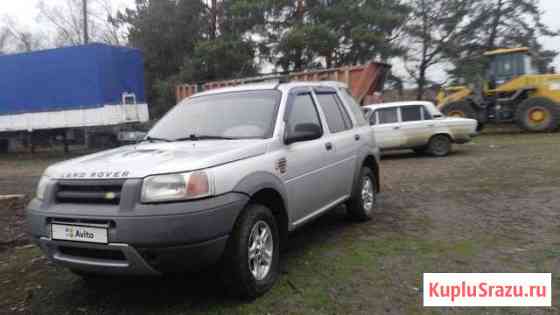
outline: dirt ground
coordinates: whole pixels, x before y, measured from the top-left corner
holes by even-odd
[[[62,269],[47,263],[36,247],[19,242],[12,246],[0,249],[0,313],[35,314],[493,314],[560,314],[560,256],[560,134],[526,134],[495,133],[483,135],[468,145],[457,146],[453,154],[445,158],[422,157],[406,152],[387,154],[382,161],[382,185],[383,193],[375,219],[367,223],[354,223],[346,220],[342,206],[290,236],[288,249],[282,254],[282,276],[271,292],[253,302],[248,303],[228,298],[212,270],[196,274],[164,278],[108,279],[88,283]],[[422,307],[422,272],[551,272],[553,276],[553,308],[477,308],[459,309]],[[0,157],[0,194],[17,193],[30,194],[42,169],[57,158],[43,160],[6,157]],[[1,216],[20,216],[17,204],[12,210],[2,210]],[[2,219],[0,229],[6,229],[6,220]]]

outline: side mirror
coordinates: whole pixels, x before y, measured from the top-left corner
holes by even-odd
[[[285,137],[285,144],[291,144],[297,142],[308,141],[320,138],[323,134],[321,126],[311,123],[304,123],[300,124],[297,124],[293,130],[293,131],[289,130],[292,129],[288,127]]]

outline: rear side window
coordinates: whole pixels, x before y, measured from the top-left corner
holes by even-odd
[[[352,127],[350,118],[348,114],[342,105],[335,93],[321,93],[316,95],[322,109],[325,114],[328,126],[331,133],[335,133],[350,129]]]
[[[294,100],[289,113],[288,114],[288,128],[291,128],[290,132],[299,124],[311,123],[316,125],[321,126],[317,110],[310,93],[305,94],[297,95]]]
[[[377,110],[378,115],[379,119],[379,124],[397,123],[398,121],[397,108],[383,108],[385,109],[381,109]]]
[[[375,110],[374,113],[373,111],[369,117],[369,121],[370,125],[376,125],[377,121],[377,113]]]
[[[340,88],[339,90],[341,96],[345,103],[353,114],[357,126],[362,126],[367,125],[367,121],[366,120],[361,113],[361,108],[354,98],[346,88]]]
[[[422,120],[422,110],[423,106],[415,105],[411,106],[405,106],[401,107],[401,114],[402,120],[403,122],[418,121]]]

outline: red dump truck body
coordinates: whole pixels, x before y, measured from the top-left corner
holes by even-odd
[[[364,65],[348,66],[328,69],[299,72],[290,73],[286,75],[290,81],[339,81],[347,84],[350,89],[352,94],[360,104],[365,104],[378,103],[382,102],[381,96],[379,92],[383,91],[383,87],[390,65],[382,63],[372,62]],[[253,77],[229,80],[208,82],[200,84],[181,84],[176,87],[176,92],[177,102],[196,93],[208,90],[225,87],[270,80],[279,76],[261,76],[259,77]]]

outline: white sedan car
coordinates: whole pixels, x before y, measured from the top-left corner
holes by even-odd
[[[382,150],[395,149],[412,149],[418,153],[429,153],[435,156],[445,156],[451,151],[453,143],[468,143],[476,133],[477,121],[473,119],[446,117],[430,102],[412,101],[410,102],[398,102],[367,105],[363,107],[365,116],[374,130],[377,143]]]

